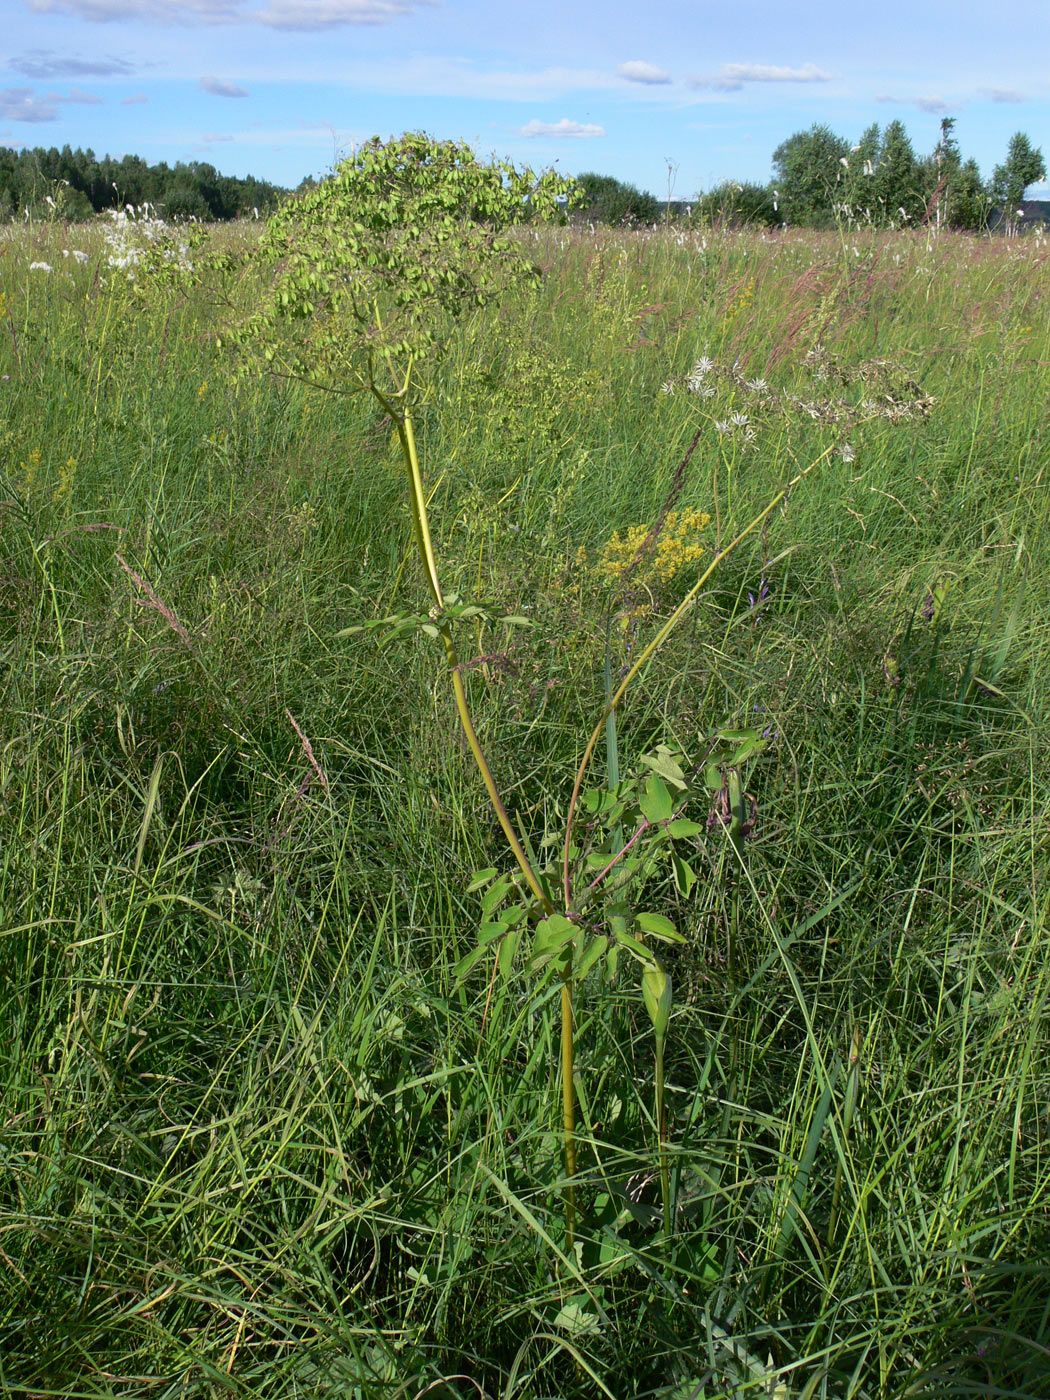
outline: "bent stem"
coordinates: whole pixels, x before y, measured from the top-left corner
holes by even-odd
[[[395,424],[408,477],[410,501],[414,532],[433,602],[460,725],[486,788],[490,802],[513,854],[531,891],[547,914],[553,913],[553,907],[537,877],[502,800],[490,766],[480,744],[473,722],[462,674],[462,668],[449,622],[441,616],[444,610],[444,601],[430,529],[420,466],[411,415],[396,408],[391,399],[372,382],[369,388]]]
[[[432,597],[460,726],[484,783],[491,805],[528,886],[546,915],[554,914],[553,905],[537,876],[501,798],[492,770],[482,749],[472,719],[461,666],[449,622],[442,617],[444,602],[430,530],[419,459],[411,416],[407,410],[398,411],[391,398],[378,388],[373,379],[368,387],[396,426],[407,473],[414,533]],[[563,977],[561,992],[561,1045],[562,1129],[566,1187],[564,1200],[567,1252],[572,1250],[575,1233],[575,1173],[576,1169],[573,1011],[571,969]]]

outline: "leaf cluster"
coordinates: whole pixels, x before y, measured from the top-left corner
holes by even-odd
[[[704,833],[705,824],[684,815],[696,798],[716,802],[712,811],[721,812],[720,793],[740,786],[740,768],[758,758],[767,743],[755,729],[722,729],[711,739],[705,761],[695,775],[687,770],[683,753],[663,743],[641,757],[638,772],[612,789],[595,787],[582,794],[581,807],[587,818],[584,836],[569,849],[577,872],[577,891],[571,912],[548,912],[523,890],[518,876],[487,869],[475,874],[466,892],[483,891],[477,945],[458,962],[457,977],[462,982],[493,945],[497,950],[497,966],[504,979],[513,976],[523,938],[527,949],[522,969],[527,975],[555,970],[561,978],[580,983],[603,961],[606,978],[615,980],[620,952],[625,951],[645,970],[657,967],[650,940],[668,944],[685,942],[669,917],[635,907],[661,865],[682,898],[688,898],[698,880],[684,846]],[[723,823],[735,839],[742,834],[736,811],[729,805]],[[552,867],[540,876],[548,883],[554,872]]]
[[[267,359],[291,373],[338,387],[371,381],[370,367],[393,360],[418,359],[440,349],[452,324],[464,312],[490,303],[511,285],[538,281],[540,273],[522,243],[509,232],[520,224],[558,219],[574,191],[574,182],[549,171],[538,175],[504,161],[481,162],[469,146],[412,132],[386,143],[374,137],[339,166],[331,178],[287,201],[268,224],[259,252],[273,267],[273,282],[262,307],[241,336],[261,342]]]
[[[397,613],[344,628],[335,634],[338,639],[361,633],[378,634],[378,644],[382,646],[396,637],[419,632],[432,639],[438,639],[443,624],[456,622],[479,621],[494,625],[529,627],[533,625],[531,619],[517,614],[506,614],[498,605],[463,601],[458,593],[449,591],[444,594],[444,608],[433,607],[427,614],[406,612]]]

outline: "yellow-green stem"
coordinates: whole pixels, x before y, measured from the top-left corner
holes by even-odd
[[[492,806],[507,841],[530,889],[546,913],[554,913],[553,906],[538,879],[505,808],[473,724],[460,663],[449,623],[441,620],[439,627],[460,725],[486,788]],[[408,474],[414,531],[435,607],[443,611],[444,603],[430,530],[421,472],[411,416],[406,412],[397,413],[391,401],[372,383],[372,392],[395,423]],[[566,1180],[565,1213],[567,1248],[571,1250],[575,1232],[575,1134],[574,1045],[571,974],[563,982],[561,997],[561,1056],[563,1137]]]
[[[421,473],[411,417],[406,413],[396,420],[403,455],[408,470],[413,520],[419,548],[427,575],[428,583],[435,604],[440,610],[444,603],[430,531]]]
[[[493,809],[516,860],[532,892],[547,914],[553,913],[553,907],[534,872],[515,829],[503,804],[492,773],[474,728],[462,676],[462,672],[448,622],[442,624],[440,630],[452,683],[453,693],[460,724],[484,783]]]
[[[482,749],[472,720],[459,658],[448,622],[442,622],[439,627],[460,725],[486,788],[493,809],[514,856],[532,892],[547,913],[553,913],[553,908],[536,875],[501,799],[493,774]],[[408,412],[398,413],[386,396],[373,386],[373,393],[396,424],[401,448],[408,474],[413,525],[430,592],[437,610],[443,609],[444,602],[431,535],[421,472],[411,416]]]

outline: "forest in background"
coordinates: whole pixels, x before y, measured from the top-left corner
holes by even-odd
[[[1046,177],[1044,157],[1023,131],[1012,136],[1005,159],[985,182],[975,159],[964,158],[954,132],[955,119],[944,118],[934,151],[918,157],[904,124],[896,119],[883,129],[872,123],[854,144],[821,123],[793,134],[778,146],[772,156],[773,179],[766,184],[727,180],[692,201],[661,202],[652,194],[603,174],[583,173],[579,178],[585,192],[584,217],[612,225],[651,224],[670,216],[708,223],[829,228],[842,224],[888,229],[930,224],[960,230],[977,231],[1002,225],[1011,233],[1031,221],[1031,211],[1022,212],[1025,189]]]
[[[239,177],[223,175],[207,162],[150,164],[139,156],[127,155],[118,160],[107,156],[98,158],[91,149],[72,149],[67,145],[59,148],[0,148],[0,220],[22,217],[45,218],[52,216],[71,221],[83,221],[107,210],[149,204],[170,219],[221,221],[270,213],[286,192],[282,188],[253,176]]]
[[[727,180],[691,201],[663,200],[611,175],[585,171],[578,177],[582,198],[579,219],[615,227],[651,225],[663,221],[826,228],[841,224],[887,229],[928,224],[970,232],[996,227],[1010,233],[1042,221],[1040,207],[1023,202],[1026,189],[1047,176],[1043,154],[1022,131],[1012,137],[1004,160],[985,181],[974,158],[964,158],[954,133],[955,118],[942,119],[939,140],[930,155],[918,156],[902,121],[870,125],[855,144],[820,123],[790,136],[772,153],[773,180],[765,184]],[[66,145],[62,148],[0,148],[0,219],[54,217],[78,222],[110,209],[148,204],[168,219],[210,222],[269,215],[288,191],[255,176],[227,177],[206,162],[150,163],[131,154],[118,160]],[[298,188],[303,191],[318,182],[306,175]]]

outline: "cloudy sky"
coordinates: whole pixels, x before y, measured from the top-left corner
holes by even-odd
[[[821,121],[853,141],[868,124],[902,118],[920,155],[934,148],[942,115],[954,115],[961,152],[977,159],[985,176],[1003,159],[1011,133],[1023,129],[1050,159],[1050,7],[1045,0],[1014,0],[1009,7],[980,0],[718,0],[602,0],[537,0],[521,5],[493,0],[2,0],[8,32],[0,76],[0,145],[91,147],[98,155],[136,153],[150,161],[207,160],[228,174],[254,174],[288,186],[328,169],[359,140],[418,128],[529,164],[612,174],[656,193],[687,199],[727,178],[767,181],[774,148],[791,133]]]

